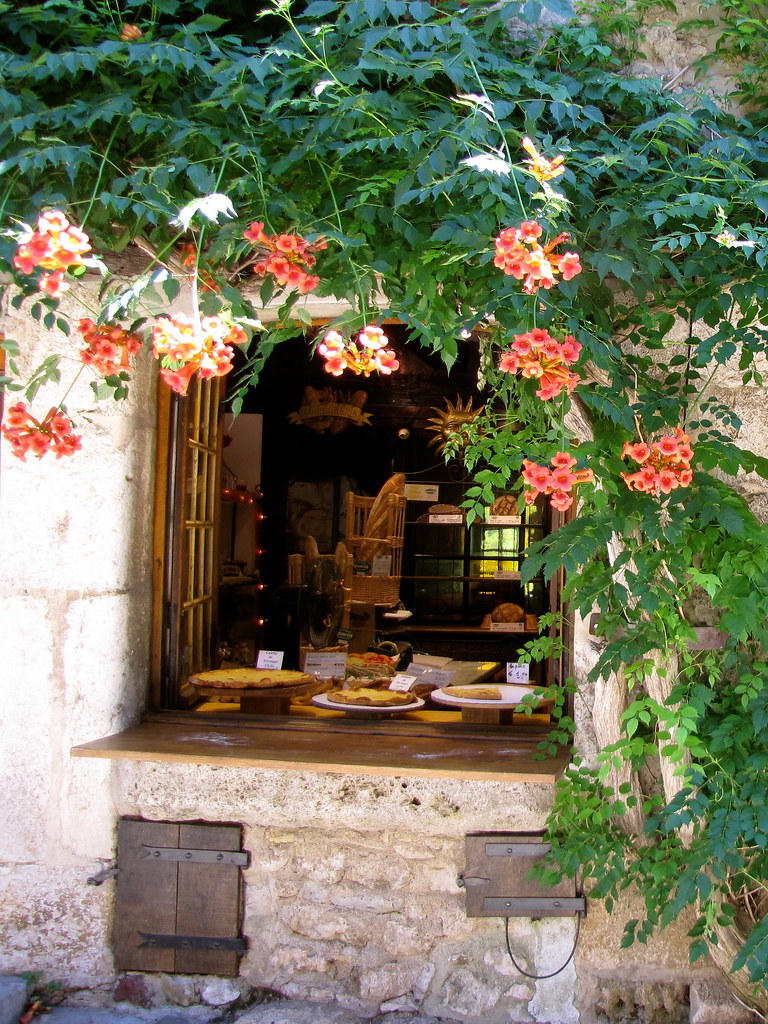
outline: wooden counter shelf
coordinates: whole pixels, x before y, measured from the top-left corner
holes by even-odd
[[[232,716],[183,712],[150,715],[142,723],[119,733],[72,747],[72,756],[170,763],[192,763],[247,768],[312,771],[329,773],[469,779],[552,785],[559,779],[571,758],[567,747],[545,759],[536,758],[537,744],[549,734],[550,725],[532,724],[514,730],[501,726],[477,727],[457,722],[404,721],[360,722],[339,717],[238,715]]]

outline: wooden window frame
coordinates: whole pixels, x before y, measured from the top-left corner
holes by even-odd
[[[539,722],[517,725],[494,726],[463,723],[288,718],[240,713],[223,716],[191,710],[192,697],[179,682],[185,674],[212,664],[217,588],[215,559],[201,558],[208,584],[196,592],[188,592],[187,570],[196,564],[191,538],[198,529],[206,533],[205,552],[215,551],[218,539],[214,511],[217,506],[221,434],[201,405],[200,392],[210,392],[209,411],[220,403],[220,381],[197,383],[183,399],[162,388],[159,393],[153,574],[155,597],[152,618],[150,710],[141,723],[120,733],[76,746],[73,756],[309,771],[383,776],[473,779],[554,785],[570,762],[571,750],[565,747],[543,759],[536,750],[550,733],[550,725]],[[199,642],[184,645],[190,638],[184,616],[194,617],[201,602],[210,606],[208,662]],[[207,466],[202,506],[186,509],[183,483],[200,456]],[[548,678],[565,679],[571,659],[567,649],[561,663],[549,667]],[[189,437],[188,423],[201,424],[207,431],[207,441]],[[550,583],[551,608],[559,607],[560,577]]]

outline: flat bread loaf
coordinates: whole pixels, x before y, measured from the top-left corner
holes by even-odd
[[[389,690],[378,690],[367,687],[357,687],[344,690],[337,690],[329,691],[326,696],[328,701],[344,705],[385,707],[405,705],[414,703],[414,698],[412,694]]]
[[[315,682],[315,677],[306,673],[290,670],[243,668],[222,669],[200,672],[190,676],[189,681],[192,685],[210,688],[243,690],[250,689],[263,689],[298,686]]]
[[[493,622],[511,622],[509,623],[523,622],[525,618],[525,612],[523,608],[516,604],[512,603],[503,603],[494,608],[491,614],[491,618]]]
[[[492,687],[472,686],[468,687],[454,686],[443,687],[442,692],[450,696],[463,699],[484,701],[497,700],[501,700],[502,696],[501,692],[498,688]]]

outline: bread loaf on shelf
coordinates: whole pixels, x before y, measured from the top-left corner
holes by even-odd
[[[360,558],[366,561],[370,561],[379,553],[386,550],[386,545],[380,542],[387,540],[389,519],[389,500],[391,495],[405,495],[405,475],[399,472],[390,477],[381,488],[374,501],[367,519],[364,531],[364,540],[360,547],[358,554]]]

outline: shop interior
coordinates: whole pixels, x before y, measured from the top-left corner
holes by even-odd
[[[477,388],[479,348],[472,338],[460,344],[459,359],[448,374],[439,357],[415,345],[406,346],[402,327],[393,324],[386,329],[401,367],[390,375],[331,377],[303,339],[282,343],[269,358],[258,386],[250,393],[239,416],[225,418],[219,540],[220,565],[215,668],[248,667],[278,656],[282,669],[312,674],[320,685],[324,667],[335,666],[334,680],[289,697],[200,690],[199,710],[320,716],[376,714],[381,710],[337,709],[314,689],[372,683],[373,668],[358,664],[360,654],[389,659],[388,675],[419,698],[419,707],[387,708],[387,716],[500,723],[545,718],[510,705],[510,679],[523,691],[552,680],[550,665],[519,665],[520,645],[539,634],[538,616],[551,609],[556,595],[540,578],[523,585],[519,579],[524,549],[550,529],[542,505],[518,510],[516,496],[501,496],[497,515],[468,525],[462,503],[472,482],[459,460],[445,461],[442,445],[448,426],[482,408],[484,395]],[[440,698],[446,683],[502,687],[505,706],[492,709],[449,702]],[[397,499],[387,496],[387,523],[377,548],[365,542],[366,517],[393,480],[399,485]],[[337,662],[322,653],[336,649],[354,666],[346,683],[339,683]],[[393,683],[377,678],[373,686],[389,689]]]

